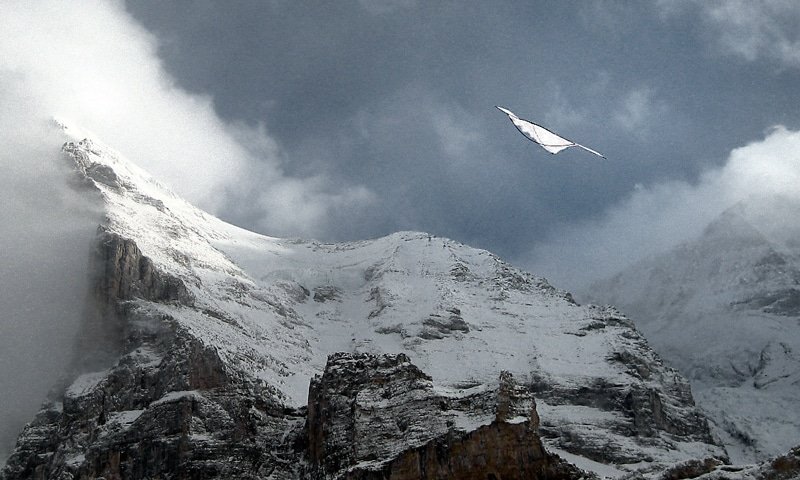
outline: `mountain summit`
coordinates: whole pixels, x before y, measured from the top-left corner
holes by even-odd
[[[706,420],[695,406],[687,380],[659,359],[630,321],[612,307],[582,306],[541,278],[518,270],[490,253],[423,233],[402,232],[373,240],[336,244],[265,237],[228,224],[191,206],[116,152],[91,139],[74,140],[62,148],[84,186],[102,204],[106,218],[98,230],[95,257],[97,276],[76,365],[83,373],[55,394],[23,432],[0,478],[474,478],[580,478],[588,472],[615,478],[633,472],[654,477],[677,463],[694,472],[709,471],[726,459],[724,449],[713,443]]]
[[[733,459],[740,461],[761,460],[800,444],[800,344],[800,246],[794,224],[800,204],[786,197],[765,197],[741,202],[724,212],[708,226],[700,237],[663,254],[643,261],[594,287],[590,298],[615,303],[637,319],[637,324],[657,350],[691,380],[699,404],[712,420],[715,433],[726,443]]]

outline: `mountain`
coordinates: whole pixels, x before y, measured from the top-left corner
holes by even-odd
[[[612,302],[630,314],[655,349],[689,378],[699,404],[711,419],[714,432],[725,442],[732,459],[740,461],[758,460],[784,452],[800,443],[800,276],[800,236],[795,225],[800,209],[800,204],[788,198],[763,197],[739,203],[726,211],[708,226],[700,237],[655,257],[641,261],[615,276],[594,286],[589,297],[592,301]]]
[[[629,474],[655,476],[677,465],[695,475],[717,468],[726,458],[724,449],[713,442],[704,416],[695,406],[687,380],[661,360],[629,320],[612,307],[583,306],[545,280],[514,268],[491,253],[423,233],[402,232],[374,240],[336,244],[266,237],[232,226],[191,206],[113,150],[79,135],[62,148],[87,196],[93,197],[106,211],[96,239],[94,290],[82,332],[76,376],[55,392],[23,432],[0,478],[542,478],[579,478],[590,474],[617,477]]]

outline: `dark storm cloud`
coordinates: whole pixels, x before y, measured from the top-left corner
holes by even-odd
[[[635,185],[654,185],[664,181],[696,181],[707,168],[722,165],[731,149],[758,138],[765,128],[777,123],[798,127],[796,72],[758,69],[748,61],[736,61],[716,47],[736,10],[707,7],[693,2],[649,4],[626,2],[300,2],[172,3],[128,2],[127,9],[157,36],[165,67],[187,90],[212,95],[216,111],[225,119],[264,125],[286,154],[281,168],[298,178],[321,175],[345,191],[361,185],[372,195],[370,204],[330,211],[330,227],[316,233],[323,240],[341,240],[377,236],[401,229],[425,230],[485,247],[511,258],[524,258],[531,246],[553,232],[557,225],[591,219],[629,196]],[[564,135],[603,151],[610,159],[602,163],[580,152],[565,152],[553,158],[520,139],[504,117],[491,107],[505,104],[524,117],[539,120]],[[225,205],[223,217],[269,234],[272,227],[242,195]],[[770,41],[761,37],[756,52],[769,52]]]

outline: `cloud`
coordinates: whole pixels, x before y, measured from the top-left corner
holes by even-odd
[[[713,1],[692,0],[682,2],[664,1],[658,2],[663,16],[670,17],[689,12],[693,14],[698,11],[704,23],[714,36],[714,40],[723,51],[750,61],[766,58],[784,67],[800,68],[800,9],[800,3],[792,0],[764,0],[755,2],[743,0]]]
[[[650,133],[654,121],[661,119],[663,114],[667,111],[666,105],[656,99],[653,90],[646,87],[630,90],[621,99],[620,104],[612,115],[614,122],[624,131],[635,134],[641,137],[645,137]]]
[[[0,109],[0,137],[3,147],[0,151],[0,293],[0,466],[23,424],[30,420],[50,388],[64,375],[74,353],[72,345],[85,314],[84,303],[90,289],[90,254],[93,240],[101,215],[89,200],[69,187],[70,171],[67,162],[60,154],[60,145],[42,140],[55,137],[53,129],[45,123],[30,122],[3,99]],[[0,85],[13,88],[14,73],[0,72]],[[24,104],[24,91],[5,88],[2,95],[18,96]]]
[[[560,85],[551,82],[548,86],[548,90],[551,96],[548,109],[545,114],[545,119],[549,125],[556,125],[560,128],[566,128],[578,125],[584,122],[588,115],[585,108],[581,109],[577,107],[564,95],[563,90]],[[601,87],[603,91],[606,87]]]
[[[89,0],[80,3],[5,1],[0,19],[0,161],[0,266],[0,459],[24,421],[29,420],[47,391],[64,372],[71,356],[73,341],[79,330],[90,285],[89,259],[95,233],[103,213],[93,210],[93,203],[68,187],[71,173],[59,149],[66,139],[49,122],[57,116],[90,131],[191,201],[212,212],[226,216],[243,205],[233,200],[246,198],[249,212],[268,233],[305,235],[322,225],[331,208],[348,211],[372,201],[371,192],[357,185],[338,189],[322,174],[308,178],[290,177],[283,172],[289,159],[263,127],[226,123],[216,115],[212,98],[183,92],[164,70],[157,54],[157,40],[129,17],[121,3]]]
[[[372,14],[377,15],[383,15],[393,13],[398,10],[412,8],[417,5],[417,0],[358,0],[360,6]]]
[[[450,165],[461,164],[471,161],[482,144],[486,139],[481,130],[479,120],[474,111],[469,111],[457,103],[441,98],[428,88],[412,83],[394,91],[378,102],[363,106],[354,116],[354,128],[363,139],[383,144],[396,142],[405,144],[404,147],[412,146],[412,151],[419,151],[419,145],[413,145],[408,142],[425,140],[427,145],[434,148],[418,156],[429,155],[433,158],[448,158]],[[490,106],[485,106],[486,110],[492,111]]]
[[[0,67],[6,73],[14,72],[13,81],[26,97],[34,100],[35,110],[23,112],[28,118],[58,115],[90,131],[191,201],[216,214],[226,216],[236,205],[227,198],[233,192],[247,191],[267,200],[270,191],[305,190],[299,198],[313,197],[323,179],[292,178],[284,173],[284,164],[290,160],[263,128],[226,123],[216,115],[211,97],[186,93],[166,74],[157,55],[157,40],[132,20],[119,3],[87,1],[79,7],[59,2],[7,4],[0,23],[4,38],[0,43]],[[326,211],[313,202],[307,212],[305,203],[291,204],[292,209],[299,213],[296,222],[282,222],[279,231],[271,231],[268,221],[259,222],[268,233],[301,235],[316,232],[315,221],[324,218]],[[265,220],[273,215],[267,212],[274,202],[266,201],[262,206]],[[3,102],[18,103],[18,99],[4,95]],[[259,178],[258,184],[241,179]],[[367,197],[350,197],[359,202]],[[278,203],[286,203],[287,199],[277,199]]]
[[[462,109],[454,106],[434,105],[429,104],[428,113],[432,126],[438,137],[443,153],[456,160],[468,157],[469,153],[474,150],[483,137],[477,129],[468,127],[475,125],[475,121],[470,121],[469,114]]]
[[[533,271],[549,278],[557,286],[579,291],[594,281],[609,276],[643,258],[666,250],[701,233],[707,224],[727,208],[738,202],[767,202],[778,196],[800,202],[800,132],[790,131],[783,127],[774,127],[766,135],[764,139],[733,150],[724,166],[706,171],[695,184],[682,181],[663,182],[650,186],[638,186],[626,199],[606,210],[602,216],[584,222],[563,225],[519,261]]]

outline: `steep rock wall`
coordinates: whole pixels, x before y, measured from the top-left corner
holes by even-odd
[[[323,375],[314,379],[310,387],[308,412],[309,454],[312,476],[316,478],[379,479],[547,479],[578,478],[586,474],[546,451],[538,435],[538,417],[533,399],[527,389],[516,384],[509,372],[503,372],[496,388],[461,391],[437,390],[430,377],[413,365],[406,355],[340,354],[330,356]]]
[[[181,280],[158,271],[131,240],[103,232],[98,238],[97,256],[96,311],[87,318],[84,368],[100,355],[117,355],[109,369],[82,374],[64,391],[54,396],[20,435],[15,451],[0,475],[2,479],[103,478],[109,479],[180,478],[261,478],[274,472],[295,471],[297,466],[291,433],[303,426],[301,413],[285,409],[273,396],[271,391],[228,368],[217,352],[153,307],[154,303],[168,303],[192,309],[192,298]]]

